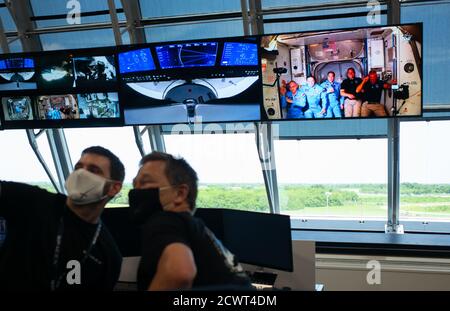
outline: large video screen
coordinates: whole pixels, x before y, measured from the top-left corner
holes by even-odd
[[[124,119],[126,125],[165,124],[204,122],[258,121],[261,117],[262,90],[258,52],[259,48],[259,41],[257,37],[237,38],[156,44],[138,48],[129,48],[119,53],[118,57],[121,76],[121,90],[122,102],[127,103],[124,107]]]
[[[106,48],[104,49],[91,49],[58,51],[24,54],[10,54],[0,58],[0,86],[1,108],[5,128],[41,128],[64,127],[103,126],[114,126],[123,125],[123,116],[119,100],[118,75],[114,48]]]
[[[396,26],[376,27],[327,31],[305,32],[266,35],[261,38],[261,45],[264,106],[263,120],[289,120],[369,118],[422,116],[422,23]]]
[[[216,61],[218,46],[218,42],[194,42],[192,43],[185,43],[156,46],[156,51],[161,69],[195,67],[210,66],[214,66]]]
[[[5,121],[19,121],[34,120],[32,105],[32,98],[28,96],[15,96],[11,97],[2,97],[1,101],[2,105],[3,114],[4,114]]]
[[[47,54],[38,58],[39,71],[37,77],[37,82],[39,89],[46,90],[58,89],[62,90],[75,89],[83,90],[90,89],[98,89],[109,88],[116,89],[117,79],[115,60],[114,55],[79,55],[71,52],[69,53]]]
[[[111,55],[107,56],[92,56],[76,57],[73,59],[74,75],[74,87],[87,88],[95,86],[95,88],[108,87],[114,88],[117,82],[117,77],[114,56]]]
[[[0,58],[0,91],[10,91],[25,90],[36,89],[37,85],[36,86],[35,64],[34,59],[30,57],[24,57],[14,56],[12,57],[4,58]]]
[[[149,48],[142,48],[144,49],[139,49],[121,53],[119,55],[119,67],[121,73],[127,73],[143,71],[150,71],[156,68]]]

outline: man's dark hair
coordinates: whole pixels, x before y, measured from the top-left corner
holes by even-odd
[[[189,206],[192,211],[195,209],[195,205],[198,191],[198,179],[197,174],[193,168],[189,165],[185,159],[181,158],[176,158],[169,154],[155,151],[143,157],[140,162],[140,166],[142,166],[148,162],[153,161],[161,161],[165,163],[165,174],[171,184],[175,186],[183,184],[187,185],[189,189],[187,199]]]
[[[124,181],[125,173],[125,169],[123,164],[117,156],[115,155],[109,150],[103,147],[99,146],[93,146],[87,148],[83,150],[82,155],[85,154],[94,154],[98,155],[103,156],[109,159],[110,165],[111,179],[117,181],[123,182]]]
[[[352,67],[351,67],[347,69],[347,73],[350,69],[351,70],[355,73],[356,73],[355,69]]]
[[[377,75],[378,78],[378,73],[374,70],[370,70],[368,74],[369,75],[373,74],[372,75],[374,74]]]
[[[327,73],[327,77],[329,74],[333,74],[335,77],[335,72],[334,71],[330,71]]]

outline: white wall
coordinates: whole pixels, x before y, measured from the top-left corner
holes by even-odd
[[[388,291],[402,290],[403,291],[445,291],[450,290],[450,259],[396,257],[368,256],[328,255],[316,254],[316,282],[324,285],[324,290],[362,291],[375,291],[379,290]],[[370,285],[367,281],[368,273],[373,269],[365,267],[370,260],[377,260],[380,264],[380,284],[376,284]],[[376,280],[373,276],[370,280]]]

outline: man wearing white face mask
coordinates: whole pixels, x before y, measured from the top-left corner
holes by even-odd
[[[193,216],[197,194],[197,174],[184,159],[178,159],[168,154],[158,152],[154,152],[142,158],[140,170],[133,183],[134,189],[129,192],[130,211],[132,220],[142,225],[142,255],[138,270],[137,280],[138,290],[169,290],[193,288],[205,288],[232,287],[238,289],[251,289],[250,281],[232,253],[228,251],[207,227],[198,219]]]
[[[0,289],[13,290],[112,290],[119,277],[122,258],[116,244],[108,231],[101,221],[100,216],[107,202],[120,192],[125,174],[124,166],[116,156],[105,148],[97,146],[85,149],[75,166],[75,170],[68,178],[65,185],[68,195],[50,193],[37,187],[19,183],[0,181],[0,216],[6,219],[7,233],[4,244],[0,251]]]

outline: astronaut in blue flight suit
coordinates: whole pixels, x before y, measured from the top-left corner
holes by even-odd
[[[341,118],[342,116],[341,109],[343,109],[343,100],[344,98],[340,96],[340,83],[335,81],[335,74],[333,71],[329,71],[327,75],[327,79],[320,86],[325,89],[328,102],[328,105],[326,113],[325,118],[330,118],[334,117]]]
[[[328,105],[326,93],[326,90],[317,84],[316,85],[315,79],[312,75],[307,78],[307,84],[302,87],[302,91],[304,92],[306,101],[308,108],[305,112],[305,118],[322,118],[326,115]]]
[[[295,81],[290,81],[287,85],[283,84],[280,88],[281,100],[282,109],[287,108],[287,114],[286,119],[296,119],[305,118],[304,114],[303,109],[306,105],[305,94],[301,92],[301,90],[298,85]]]

